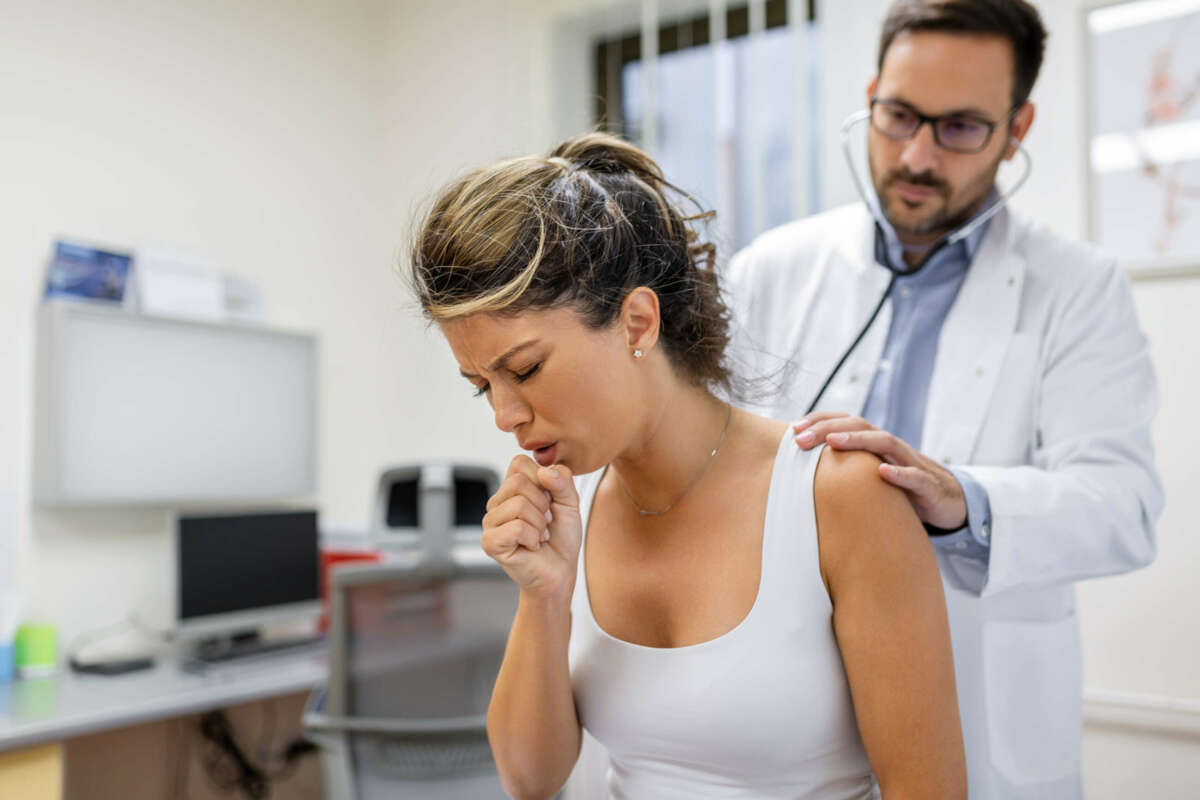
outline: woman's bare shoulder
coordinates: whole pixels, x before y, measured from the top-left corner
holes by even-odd
[[[840,572],[868,572],[875,569],[894,569],[913,559],[923,561],[932,554],[926,533],[904,492],[882,479],[879,470],[881,460],[873,454],[862,451],[837,451],[827,447],[821,453],[814,480],[814,496],[822,570],[829,582]]]
[[[856,450],[839,451],[827,446],[821,452],[814,478],[814,495],[819,502],[833,506],[853,505],[864,500],[882,500],[887,496],[902,492],[888,483],[880,476],[879,467],[883,462],[879,457],[869,452]]]

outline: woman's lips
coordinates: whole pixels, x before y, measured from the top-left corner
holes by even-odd
[[[535,461],[541,466],[546,467],[556,463],[558,447],[556,442],[551,444],[533,449],[533,456]]]

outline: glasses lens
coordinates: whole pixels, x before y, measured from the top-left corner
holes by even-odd
[[[877,101],[871,107],[871,122],[873,127],[885,136],[894,139],[906,139],[912,136],[920,123],[920,118],[910,110],[901,105],[885,101]]]
[[[937,121],[936,132],[939,143],[947,149],[969,152],[977,151],[983,148],[986,144],[990,134],[991,126],[981,121],[965,117],[948,117]]]

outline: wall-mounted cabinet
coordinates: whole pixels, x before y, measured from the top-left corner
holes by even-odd
[[[105,306],[71,302],[47,302],[40,307],[37,339],[34,466],[36,502],[50,506],[231,502],[307,496],[315,490],[317,344],[315,336],[248,325],[219,324],[143,315]]]

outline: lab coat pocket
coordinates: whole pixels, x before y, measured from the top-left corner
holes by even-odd
[[[1048,622],[991,621],[984,625],[983,640],[988,735],[992,763],[999,772],[1015,784],[1039,783],[1068,776],[1079,771],[1081,754],[1081,679],[1075,617],[1071,616],[1061,620]]]

